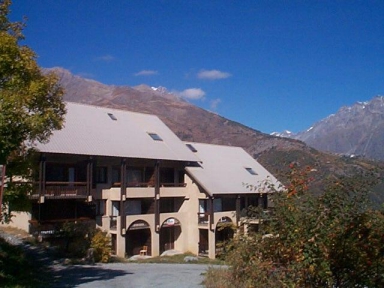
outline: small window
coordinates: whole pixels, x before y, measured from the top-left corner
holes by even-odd
[[[186,144],[186,145],[192,152],[196,153],[198,150],[191,144]]]
[[[161,137],[157,134],[155,133],[148,133],[148,134],[153,140],[158,141],[163,141]]]
[[[244,168],[252,175],[258,175],[252,168],[248,167]]]
[[[107,167],[97,167],[96,170],[96,182],[98,183],[102,183],[104,184],[108,182],[108,171]]]
[[[111,113],[108,113],[108,115],[112,120],[116,121],[117,119],[115,115]]]

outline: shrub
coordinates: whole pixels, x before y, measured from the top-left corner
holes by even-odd
[[[384,287],[384,247],[382,243],[384,236],[384,211],[374,210],[368,201],[368,188],[372,186],[372,175],[361,175],[336,181],[330,184],[323,194],[315,196],[308,191],[308,175],[310,168],[300,172],[294,164],[290,176],[290,184],[285,191],[273,195],[274,208],[272,214],[261,215],[262,230],[268,237],[256,233],[249,235],[239,235],[233,239],[226,260],[230,266],[229,271],[232,279],[227,283],[237,283],[238,287],[372,287]],[[206,275],[211,278],[212,273]]]
[[[101,262],[106,263],[110,261],[111,253],[111,240],[109,236],[108,237],[107,232],[104,232],[97,228],[96,232],[92,238],[91,242],[91,246],[94,250],[94,258],[96,262]]]

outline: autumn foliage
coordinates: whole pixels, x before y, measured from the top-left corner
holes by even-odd
[[[238,235],[230,245],[230,251],[226,258],[230,268],[221,272],[227,280],[224,286],[221,282],[221,287],[384,287],[384,215],[382,210],[373,209],[368,200],[369,190],[375,180],[375,174],[357,176],[331,182],[326,190],[320,195],[314,195],[310,193],[309,185],[313,170],[292,164],[288,177],[290,181],[284,192],[274,193],[273,199],[274,205],[273,213],[266,213],[261,220],[260,233],[248,235]],[[208,275],[219,276],[211,271]]]

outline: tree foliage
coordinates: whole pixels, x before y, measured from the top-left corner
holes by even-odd
[[[263,233],[239,236],[235,238],[231,244],[231,251],[227,256],[227,260],[230,266],[231,279],[227,287],[384,287],[384,216],[383,211],[372,209],[368,201],[369,188],[375,180],[375,174],[367,174],[341,180],[329,184],[327,189],[320,195],[315,196],[309,192],[308,185],[311,169],[300,170],[296,165],[291,165],[290,183],[284,192],[276,193],[272,196],[274,203],[273,213],[262,216],[261,223]]]
[[[65,112],[65,105],[62,100],[63,90],[59,84],[57,76],[52,73],[44,74],[36,62],[37,57],[32,49],[20,43],[24,38],[22,32],[25,22],[11,22],[8,18],[11,2],[10,0],[0,0],[0,166],[16,159],[28,164],[26,157],[31,154],[25,143],[29,142],[38,141],[42,142],[47,141],[53,130],[61,129]],[[4,201],[25,199],[25,188],[9,184],[4,193]],[[24,169],[18,170],[6,168],[8,179],[12,180],[12,174],[27,178],[31,169]],[[0,192],[0,212],[2,212],[2,195]],[[0,219],[6,219],[2,213],[0,213]]]
[[[0,112],[0,163],[5,163],[13,152],[19,149],[25,141],[46,141],[51,134],[52,130],[61,128],[65,111],[65,106],[62,100],[63,91],[58,82],[57,77],[53,74],[43,74],[36,61],[36,54],[28,47],[19,43],[24,39],[22,32],[25,23],[18,22],[13,23],[8,20],[8,17],[11,1],[7,0],[1,0],[0,5]]]

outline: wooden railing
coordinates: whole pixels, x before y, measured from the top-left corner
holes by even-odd
[[[82,196],[86,197],[87,195],[87,183],[85,182],[46,182],[45,191],[45,195],[43,196],[64,197],[82,197]]]
[[[127,188],[132,187],[155,187],[155,184],[151,182],[130,182],[126,183],[126,185]],[[186,187],[186,183],[160,183],[160,187]],[[121,182],[114,182],[112,185],[112,187],[121,187]]]
[[[87,198],[87,182],[65,182],[53,181],[49,181],[45,183],[45,192],[42,191],[41,197],[42,196],[56,198]],[[27,184],[32,185],[32,190],[29,194],[31,198],[37,198],[39,195],[39,182],[20,182],[19,185]]]

